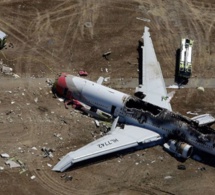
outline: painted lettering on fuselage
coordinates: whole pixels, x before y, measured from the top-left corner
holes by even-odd
[[[100,144],[98,144],[98,147],[101,148],[111,145],[119,141],[118,139],[112,139],[110,140]]]

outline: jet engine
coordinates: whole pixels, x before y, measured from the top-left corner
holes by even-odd
[[[177,155],[177,157],[178,157],[182,158],[181,157],[186,159],[190,157],[193,151],[193,146],[190,145],[186,143],[174,140],[169,140],[167,144],[166,142],[164,145],[164,148],[168,151],[173,153]]]

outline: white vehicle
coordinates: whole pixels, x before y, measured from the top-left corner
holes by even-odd
[[[7,35],[2,31],[0,31],[0,49],[1,49],[5,46],[6,40]]]
[[[179,76],[183,77],[188,78],[191,76],[192,72],[192,62],[191,60],[192,54],[193,40],[187,39],[183,38],[185,39],[182,39],[181,43],[180,60],[179,72]]]
[[[95,111],[98,109],[110,114],[115,118],[110,131],[104,136],[77,150],[71,152],[67,154],[54,166],[53,170],[62,172],[74,164],[86,160],[126,149],[135,147],[139,148],[150,147],[158,144],[165,143],[164,147],[169,151],[174,153],[183,158],[187,158],[191,156],[194,147],[209,153],[215,154],[215,135],[214,130],[207,126],[207,120],[202,120],[202,117],[197,117],[193,120],[177,113],[172,112],[171,106],[168,100],[167,95],[160,66],[157,60],[150,35],[149,28],[145,27],[145,31],[143,37],[144,41],[143,54],[143,84],[136,90],[145,94],[143,99],[137,98],[102,85],[102,78],[98,79],[97,83],[88,80],[63,73],[57,80],[53,86],[53,91],[59,95],[71,100],[75,99],[91,107]],[[210,123],[214,122],[215,119],[210,117]],[[201,119],[201,125],[198,124],[198,119]],[[117,126],[118,122],[123,123],[123,125]]]

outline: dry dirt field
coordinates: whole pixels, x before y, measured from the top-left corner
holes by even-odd
[[[214,194],[215,174],[215,167],[189,159],[185,163],[180,162],[164,151],[160,146],[120,156],[79,168],[68,170],[65,177],[62,173],[53,172],[47,163],[53,166],[58,162],[58,158],[70,151],[80,147],[94,139],[91,133],[95,131],[98,138],[99,132],[96,128],[92,118],[84,116],[72,109],[66,110],[63,104],[54,98],[46,82],[46,78],[54,79],[59,72],[67,72],[77,75],[79,70],[84,69],[89,73],[89,79],[96,80],[101,75],[112,79],[137,77],[138,59],[137,48],[145,26],[149,27],[157,55],[165,78],[173,78],[175,69],[175,51],[179,48],[181,37],[187,37],[194,39],[193,60],[193,76],[199,78],[213,78],[215,71],[215,0],[209,0],[54,0],[50,1],[38,0],[0,0],[0,29],[8,35],[8,46],[0,51],[0,59],[14,70],[21,78],[17,79],[11,76],[0,74],[0,153],[7,153],[12,157],[23,162],[25,168],[24,172],[21,168],[10,168],[5,163],[5,159],[0,158],[0,167],[5,167],[0,172],[0,194],[90,194],[130,194],[134,195],[145,194],[175,194],[179,195],[192,194]],[[172,103],[174,111],[184,114],[188,111],[215,114],[215,102],[214,95],[215,89],[205,89],[204,93],[192,88],[177,90]],[[54,148],[53,158],[44,158],[41,147]],[[102,54],[108,51],[112,52],[108,60],[103,58]],[[179,163],[186,165],[186,170],[178,170]],[[150,22],[135,19],[138,17],[150,19]],[[131,95],[135,89],[123,89]],[[67,176],[73,176],[72,180],[66,180]],[[104,69],[108,67],[108,73]],[[9,43],[14,45],[9,47]],[[59,138],[56,134],[61,134]],[[30,178],[35,175],[35,179]]]

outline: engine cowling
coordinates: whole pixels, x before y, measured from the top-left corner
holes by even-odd
[[[168,150],[168,151],[173,153],[177,155],[177,157],[181,157],[186,159],[190,157],[193,151],[193,146],[190,145],[186,143],[174,140],[169,140],[167,144],[166,142],[164,145],[164,148]]]

